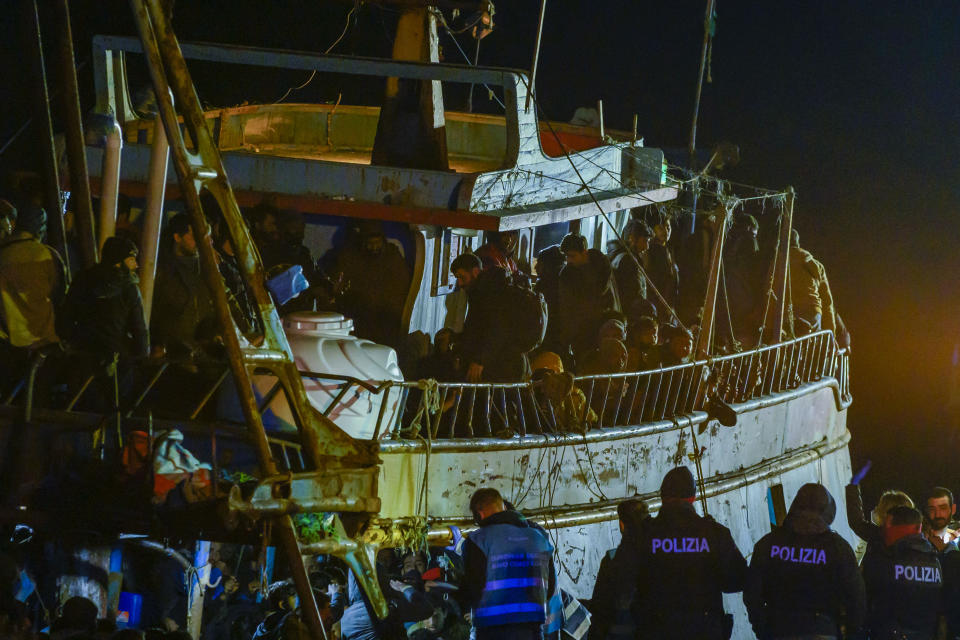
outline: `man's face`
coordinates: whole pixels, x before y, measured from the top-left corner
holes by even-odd
[[[500,237],[500,241],[503,248],[507,254],[512,255],[514,254],[517,248],[519,240],[519,234],[516,232],[503,232]]]
[[[276,217],[272,213],[264,216],[258,227],[258,234],[264,239],[270,241],[275,241],[279,239],[279,232]]]
[[[630,239],[630,243],[633,251],[639,254],[645,252],[649,247],[650,237],[634,235]]]
[[[190,227],[186,233],[182,235],[178,234],[174,234],[175,247],[179,255],[188,256],[193,256],[198,254],[198,250],[192,227]]]
[[[565,256],[567,264],[577,267],[586,265],[589,262],[588,251],[581,251],[571,250],[566,252],[565,251]]]
[[[302,244],[305,236],[305,223],[303,219],[298,217],[285,220],[282,230],[282,236],[285,241],[291,244],[298,245]]]
[[[931,526],[935,530],[940,530],[945,528],[949,524],[950,520],[956,509],[955,505],[951,505],[947,497],[928,498],[926,509],[926,516]]]
[[[379,255],[383,249],[385,240],[382,235],[371,235],[363,238],[363,248],[366,253],[373,255]]]
[[[658,327],[648,327],[650,328],[645,328],[638,332],[638,342],[643,345],[652,346],[657,344],[658,332]]]
[[[654,228],[654,232],[658,243],[665,244],[669,241],[672,231],[672,225],[669,219],[667,219],[661,224],[657,224]]]
[[[132,255],[124,259],[122,263],[128,271],[133,272],[137,271],[138,266],[137,257]]]
[[[454,274],[459,288],[463,289],[467,289],[471,286],[478,276],[481,270],[475,267],[469,270],[463,269],[457,269]]]
[[[687,357],[692,353],[693,347],[693,342],[692,338],[686,335],[682,335],[672,339],[670,342],[670,347],[675,357],[682,359]]]

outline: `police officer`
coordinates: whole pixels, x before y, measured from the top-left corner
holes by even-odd
[[[746,562],[734,542],[729,530],[709,517],[699,517],[694,507],[696,489],[693,476],[687,467],[676,467],[667,473],[661,485],[662,506],[658,515],[649,522],[639,554],[639,575],[634,611],[640,638],[718,640],[729,638],[732,631],[732,617],[724,613],[722,594],[742,591],[745,579]]]
[[[811,483],[800,488],[782,525],[762,538],[754,547],[743,597],[755,634],[762,640],[782,638],[817,638],[825,640],[840,637],[841,624],[852,633],[861,627],[865,612],[865,598],[864,585],[853,550],[841,536],[829,528],[836,515],[836,503],[823,485]]]
[[[885,549],[865,559],[862,569],[866,586],[868,607],[867,624],[870,640],[930,640],[937,631],[940,617],[944,577],[937,549],[921,534],[922,516],[916,509],[908,507],[895,507],[888,512],[885,530]]]
[[[552,545],[544,530],[527,522],[517,511],[506,509],[502,496],[493,488],[481,488],[471,497],[470,508],[479,529],[470,534],[464,546],[464,575],[459,592],[461,603],[472,610],[472,622],[476,632],[476,640],[538,640],[542,633],[542,625],[546,622],[549,596],[557,592]]]
[[[622,535],[621,545],[609,550],[602,558],[590,604],[591,615],[590,640],[633,640],[636,631],[631,611],[634,598],[638,567],[638,555],[645,524],[651,519],[645,503],[636,497],[622,502],[618,505],[619,528]]]

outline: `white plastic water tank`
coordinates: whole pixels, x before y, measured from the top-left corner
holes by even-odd
[[[376,386],[385,380],[404,381],[394,349],[351,335],[354,321],[336,312],[294,312],[282,319],[298,370],[352,377]],[[355,384],[351,385],[343,397],[332,406],[347,381],[304,377],[303,382],[310,403],[320,412],[324,412],[336,425],[354,438],[369,439],[374,436],[382,402],[386,402],[379,437],[389,433],[396,421],[403,390],[397,387],[375,393]],[[269,407],[281,430],[295,429],[286,401],[279,393]],[[271,380],[255,381],[261,396],[270,389]]]

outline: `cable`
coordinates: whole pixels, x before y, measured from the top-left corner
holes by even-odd
[[[354,4],[351,8],[347,15],[343,29],[339,36],[323,53],[323,55],[329,54],[342,40],[349,29],[351,17],[359,5],[359,0],[355,0]],[[301,90],[311,83],[318,71],[314,69],[306,81],[298,86],[289,88],[280,98],[271,104],[278,104],[288,97],[291,92]]]
[[[434,9],[435,13],[439,17],[439,21],[469,66],[475,66],[468,55],[463,49],[455,36],[455,32],[451,30],[441,12]],[[506,108],[504,103],[497,95],[490,86],[484,83],[482,86],[487,89],[489,95],[498,103],[501,108]]]

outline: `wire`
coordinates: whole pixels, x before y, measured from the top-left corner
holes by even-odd
[[[473,62],[461,46],[455,35],[457,33],[450,28],[442,14],[439,10],[434,10],[441,25],[445,30],[469,66],[474,66]],[[499,98],[494,90],[488,84],[482,84],[483,87],[487,89],[489,95],[498,103],[501,108],[506,108],[504,102]],[[475,26],[479,21],[470,26]]]
[[[359,1],[355,0],[354,4],[351,8],[347,15],[343,29],[338,38],[323,52],[323,56],[329,54],[343,39],[349,30],[351,17],[359,6]],[[316,76],[317,72],[315,68],[305,82],[295,87],[291,87],[277,100],[271,104],[278,104],[288,97],[293,91],[297,91],[302,89],[309,85]]]

